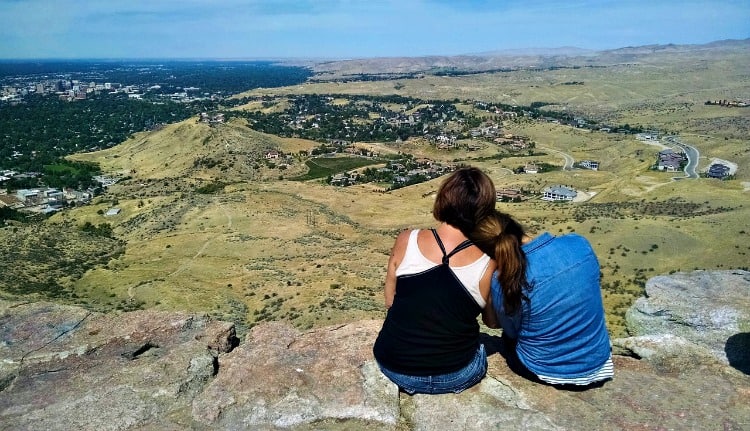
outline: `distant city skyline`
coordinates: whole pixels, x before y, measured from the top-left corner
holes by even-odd
[[[0,0],[0,59],[79,58],[237,58],[251,59],[306,58],[328,59],[454,55],[510,50],[570,47],[597,50],[656,44],[701,44],[724,39],[745,39],[750,37],[750,0],[707,1],[581,0],[531,0],[513,3],[495,0],[226,0],[219,2],[196,0],[147,0],[109,1],[75,0]]]

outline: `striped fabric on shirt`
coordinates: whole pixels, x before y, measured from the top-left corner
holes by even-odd
[[[600,369],[586,376],[574,378],[559,378],[540,375],[536,375],[539,379],[547,383],[555,385],[569,384],[572,385],[588,385],[595,382],[613,378],[614,374],[614,368],[611,356]]]

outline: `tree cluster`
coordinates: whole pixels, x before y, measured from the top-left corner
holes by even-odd
[[[228,117],[243,117],[248,119],[253,129],[267,133],[285,137],[298,137],[323,142],[330,140],[355,140],[365,142],[393,142],[415,136],[422,136],[426,133],[439,133],[448,121],[461,121],[468,127],[479,124],[480,119],[467,116],[457,109],[454,103],[443,101],[427,101],[400,96],[300,95],[290,96],[289,107],[282,112],[265,113],[258,111],[229,111],[224,114]],[[401,107],[396,110],[387,107],[388,104],[396,104]],[[334,99],[345,99],[348,103],[333,103]]]
[[[41,172],[43,166],[57,163],[60,158],[73,153],[107,148],[125,140],[133,133],[149,129],[157,124],[178,121],[193,115],[194,108],[188,105],[172,103],[153,104],[148,102],[130,99],[124,94],[113,95],[103,94],[83,101],[67,102],[53,97],[31,96],[25,103],[0,109],[0,168]]]

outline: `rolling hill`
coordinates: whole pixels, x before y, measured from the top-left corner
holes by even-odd
[[[314,148],[317,142],[266,135],[250,129],[243,119],[208,126],[194,118],[139,135],[107,150],[71,158],[99,162],[105,172],[122,179],[91,205],[57,214],[47,222],[50,229],[72,231],[84,224],[109,225],[123,249],[104,263],[93,263],[84,274],[59,278],[68,300],[100,310],[151,308],[200,311],[247,326],[268,320],[286,320],[301,328],[382,315],[382,283],[392,240],[402,228],[432,226],[431,201],[440,179],[385,193],[368,184],[342,188],[328,186],[319,180],[294,181],[308,169],[299,151]],[[603,288],[610,329],[615,335],[624,331],[624,313],[650,276],[677,271],[747,267],[750,209],[750,149],[748,139],[750,108],[727,108],[703,104],[710,99],[750,99],[747,41],[733,48],[690,50],[641,50],[602,55],[597,60],[581,56],[560,68],[506,71],[455,76],[423,76],[376,81],[324,82],[249,92],[243,96],[303,94],[396,94],[428,100],[478,100],[524,105],[537,102],[590,119],[640,125],[676,134],[700,150],[699,170],[718,157],[739,166],[734,180],[678,179],[682,174],[653,171],[651,166],[660,147],[637,141],[634,136],[585,130],[544,121],[503,121],[504,132],[531,138],[543,154],[525,157],[495,157],[497,145],[479,140],[477,151],[439,151],[424,141],[367,144],[385,153],[402,151],[448,163],[467,163],[486,169],[499,188],[523,188],[538,193],[547,185],[566,184],[589,196],[583,202],[551,203],[538,199],[498,205],[521,220],[533,234],[546,230],[554,234],[577,231],[591,240],[602,264]],[[530,161],[563,167],[563,155],[601,161],[600,171],[558,169],[542,174],[512,174],[513,169]],[[283,163],[264,159],[270,149],[290,155]],[[57,247],[79,247],[73,236]],[[348,70],[346,65],[325,65],[326,69]],[[118,215],[106,216],[110,208],[120,208]],[[467,104],[463,109],[482,116]]]

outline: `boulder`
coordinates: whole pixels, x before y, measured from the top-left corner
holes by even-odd
[[[689,358],[704,361],[710,356],[747,374],[750,370],[750,272],[739,270],[722,271],[699,271],[652,277],[646,284],[646,296],[638,299],[626,314],[627,328],[634,337],[614,341],[614,345],[639,357],[647,358],[661,356]]]

